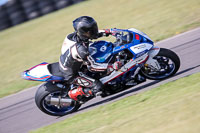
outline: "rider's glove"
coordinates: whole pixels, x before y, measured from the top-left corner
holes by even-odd
[[[106,36],[106,37],[112,34],[110,30],[111,29],[105,29],[103,30],[99,30],[99,37],[101,37]]]
[[[111,29],[104,29],[105,35],[106,36],[108,36],[112,34],[110,30]]]

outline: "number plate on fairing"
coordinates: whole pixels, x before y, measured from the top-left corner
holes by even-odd
[[[95,62],[100,63],[105,63],[109,62],[112,57],[111,55],[113,50],[113,46],[112,43],[104,41],[97,41],[90,45],[89,50],[90,54],[95,61]]]

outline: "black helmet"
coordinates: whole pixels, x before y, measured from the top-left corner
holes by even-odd
[[[92,17],[86,16],[82,16],[78,18],[73,21],[73,26],[75,30],[78,34],[78,35],[82,40],[93,39],[97,39],[98,37],[98,28],[97,23]]]

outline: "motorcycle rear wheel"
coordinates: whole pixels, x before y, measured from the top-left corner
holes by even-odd
[[[168,49],[162,48],[161,47],[159,53],[152,59],[156,59],[160,65],[161,66],[161,70],[159,71],[155,71],[151,69],[151,68],[147,66],[147,67],[144,66],[141,70],[141,74],[147,78],[147,79],[158,80],[162,80],[168,78],[172,76],[177,72],[180,67],[180,60],[177,54],[174,52]]]
[[[39,87],[35,95],[35,102],[38,108],[43,112],[49,115],[56,116],[63,116],[76,111],[80,108],[80,106],[82,105],[75,101],[72,101],[70,105],[68,106],[61,106],[51,105],[47,100],[49,96],[56,97],[61,96],[62,93],[61,88],[57,87],[56,85],[51,83],[52,82],[47,82]]]

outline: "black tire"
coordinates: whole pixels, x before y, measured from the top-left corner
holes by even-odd
[[[8,14],[11,14],[18,11],[23,11],[21,4],[16,0],[11,0],[9,1],[5,4],[6,10]]]
[[[59,0],[61,1],[55,1],[55,5],[56,9],[61,9],[73,4],[73,2],[68,0],[69,1],[63,0]]]
[[[40,10],[41,14],[44,15],[49,13],[55,10],[54,9],[52,6],[47,6],[41,9]]]
[[[16,19],[11,22],[12,24],[12,26],[14,26],[22,23],[26,21],[25,18],[21,17],[17,19]]]
[[[29,20],[36,18],[40,16],[40,13],[36,11],[32,12],[26,15]]]
[[[0,7],[0,19],[7,17],[8,14],[7,13],[5,9],[6,8]]]
[[[21,3],[24,8],[28,8],[36,5],[37,4],[36,1],[28,0],[22,2]]]
[[[6,24],[0,24],[0,31],[4,30],[12,26],[8,23]]]
[[[85,0],[72,0],[74,4],[84,1]]]
[[[40,16],[39,7],[37,5],[37,1],[33,0],[20,0],[24,9],[24,13],[25,13],[27,19],[30,20],[36,18]]]
[[[34,6],[24,8],[24,11],[26,15],[33,12],[37,11],[38,13],[39,9],[36,5],[32,5]]]
[[[141,70],[141,74],[147,78],[147,79],[158,80],[162,80],[168,78],[172,76],[179,70],[180,66],[180,60],[177,54],[171,50],[163,48],[160,48],[160,50],[158,54],[153,58],[156,59],[157,59],[160,65],[161,65],[158,59],[157,58],[163,57],[172,61],[170,62],[173,62],[173,70],[172,68],[170,72],[170,69],[165,72],[167,72],[169,73],[165,73],[165,75],[164,76],[160,74],[161,75],[157,74],[153,74],[151,75],[146,72],[145,73],[144,66]]]
[[[27,20],[23,17],[20,17],[11,21],[12,26],[14,26],[22,23],[26,21]]]
[[[11,26],[11,24],[7,13],[4,7],[5,6],[0,6],[0,31],[5,29]]]
[[[53,4],[54,6],[53,1],[49,0],[38,0],[38,5],[40,9],[41,7],[41,9],[47,6],[53,6]]]
[[[63,111],[58,109],[52,111],[51,108],[49,111],[47,108],[45,104],[45,98],[49,95],[54,93],[55,92],[61,92],[61,88],[59,88],[55,85],[50,82],[49,82],[47,83],[46,83],[40,86],[37,91],[35,95],[35,102],[38,108],[43,112],[49,115],[56,116],[63,116],[76,111],[80,108],[81,104],[77,103],[79,102],[73,101],[72,106],[74,107],[70,110],[65,112],[61,112]]]
[[[29,1],[32,1],[37,2],[39,0],[19,0],[21,4],[22,3]]]
[[[18,12],[13,13],[9,15],[11,22],[13,26],[21,23],[27,20],[26,19],[26,18],[23,12],[22,11],[18,11]]]
[[[53,0],[37,0],[38,4],[37,4],[40,11],[41,15],[44,15],[49,13],[55,10],[55,9],[54,5]]]
[[[19,12],[15,12],[9,15],[9,17],[11,20],[16,19],[20,17],[25,17],[24,13],[21,11],[17,11]]]
[[[5,17],[5,18],[0,19],[0,25],[9,24],[10,24],[10,22],[9,18]]]

